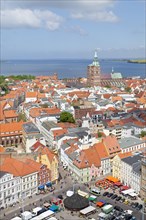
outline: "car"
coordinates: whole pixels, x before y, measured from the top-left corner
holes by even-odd
[[[133,205],[136,203],[133,202],[129,205],[133,207]]]
[[[126,214],[125,216],[125,220],[131,220],[132,217],[134,217],[130,214]]]
[[[129,200],[125,200],[124,203],[124,204],[128,205],[130,203]]]
[[[63,199],[63,195],[59,195],[56,197],[62,200]]]
[[[106,196],[109,197],[113,196],[113,193],[110,193]]]
[[[107,196],[109,193],[108,192],[104,192],[103,195],[103,196]]]
[[[136,207],[136,211],[137,209],[138,211],[142,209],[144,207],[142,206],[144,205],[140,204]]]
[[[113,199],[117,198],[117,195],[115,194],[110,198]]]
[[[114,220],[116,217],[112,215],[108,217],[108,220]]]
[[[120,201],[122,197],[120,196],[119,195],[116,199],[116,201]]]
[[[121,198],[120,202],[123,203],[124,203],[125,199],[126,198]]]
[[[119,206],[116,206],[113,208],[119,211],[122,212],[125,211]]]
[[[139,204],[140,203],[136,202],[131,206],[134,208],[136,208]]]

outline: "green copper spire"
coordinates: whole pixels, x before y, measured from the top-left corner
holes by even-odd
[[[94,59],[92,65],[96,66],[100,66],[99,61],[98,62],[97,50],[95,50]]]

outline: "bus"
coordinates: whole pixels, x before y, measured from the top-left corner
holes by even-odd
[[[79,190],[78,189],[78,194],[83,197],[88,198],[89,196],[89,194],[83,191]]]
[[[92,214],[96,213],[96,208],[92,206],[88,206],[88,207],[81,210],[80,211],[80,215],[84,216],[88,216]]]
[[[45,219],[49,220],[47,219],[53,216],[54,216],[54,212],[50,210],[48,210],[39,215],[34,217],[34,218],[31,219],[34,220],[47,220]]]
[[[95,188],[91,188],[91,193],[97,196],[99,196],[101,194],[99,189]]]

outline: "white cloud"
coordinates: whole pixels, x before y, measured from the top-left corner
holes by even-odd
[[[4,28],[18,28],[22,27],[31,28],[46,28],[51,31],[57,30],[60,26],[63,20],[63,18],[52,12],[48,10],[43,11],[39,10],[33,10],[27,9],[17,8],[15,9],[10,9],[2,10],[1,13],[1,27]]]
[[[118,21],[118,17],[111,11],[100,11],[96,12],[91,12],[93,13],[85,12],[74,12],[71,14],[72,18],[80,19],[89,20],[97,22],[116,22]]]
[[[17,7],[24,8],[32,10],[39,9],[43,10],[47,8],[56,8],[68,11],[70,16],[75,19],[79,19],[88,20],[99,22],[103,21],[108,22],[114,22],[118,21],[118,17],[116,16],[112,10],[117,0],[70,0],[72,1],[66,0],[24,0],[26,1],[19,0],[15,0],[11,1],[7,0],[7,1],[2,0],[3,4],[2,3],[3,7],[8,8],[14,9]]]

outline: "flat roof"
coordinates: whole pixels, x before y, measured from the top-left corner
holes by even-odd
[[[93,211],[97,209],[96,208],[92,206],[88,206],[88,207],[81,210],[80,209],[80,213],[84,215],[88,214],[88,213]]]
[[[34,123],[30,122],[22,125],[26,133],[40,133],[39,129],[38,129]]]
[[[120,147],[120,148],[124,149],[132,146],[137,145],[144,143],[146,143],[138,138],[130,136],[131,137],[125,137],[119,140],[118,140]]]

